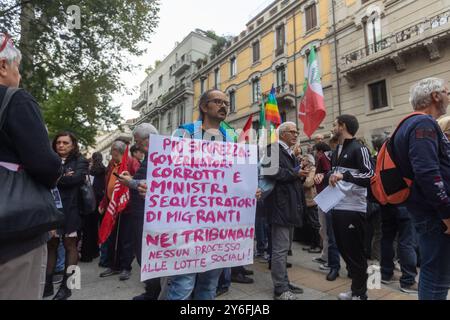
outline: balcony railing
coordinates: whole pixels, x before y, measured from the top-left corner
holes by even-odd
[[[277,98],[280,98],[288,94],[292,94],[293,95],[295,94],[295,90],[294,85],[286,82],[282,85],[275,88]],[[270,93],[270,90],[263,93],[262,96],[264,99],[268,99],[267,98]]]
[[[192,59],[190,55],[185,55],[183,58],[175,62],[172,67],[172,74],[176,76],[178,76],[180,75],[188,69],[189,69],[191,65]]]
[[[342,63],[345,65],[351,64],[366,57],[389,48],[394,44],[400,44],[405,41],[419,36],[428,30],[437,28],[443,25],[450,23],[450,9],[429,19],[422,20],[414,25],[400,31],[387,36],[383,39],[375,43],[352,52],[342,57]]]
[[[164,95],[161,99],[161,103],[164,104],[169,101],[173,98],[185,91],[186,89],[191,88],[190,85],[185,84],[183,83],[178,86],[173,90]]]
[[[138,99],[133,100],[132,105],[132,109],[137,111],[138,110],[147,103],[148,96],[147,91],[144,91],[139,97]]]

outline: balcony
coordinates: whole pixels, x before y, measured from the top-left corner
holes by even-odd
[[[276,93],[276,97],[277,99],[281,99],[288,95],[295,96],[295,90],[294,85],[286,82],[282,85],[275,88]],[[270,93],[270,90],[268,91],[263,93],[262,95],[264,99],[265,101]]]
[[[190,55],[185,55],[179,60],[175,62],[176,63],[172,65],[172,73],[174,76],[178,76],[182,74],[188,69],[189,69],[191,65],[192,59]]]
[[[178,97],[183,95],[187,90],[192,89],[190,85],[184,83],[179,85],[173,90],[164,95],[161,99],[161,104],[163,104],[163,105],[173,100]]]
[[[144,91],[140,96],[138,99],[133,100],[132,105],[132,109],[136,111],[139,111],[141,107],[145,105],[147,102],[148,98],[147,91]]]
[[[341,71],[344,77],[351,76],[356,73],[362,72],[375,64],[385,61],[394,61],[397,71],[403,71],[406,67],[401,54],[419,49],[425,48],[428,50],[431,61],[440,57],[439,48],[436,42],[450,38],[450,9],[431,18],[422,19],[409,27],[386,36],[384,39],[349,53],[341,57],[340,65]]]

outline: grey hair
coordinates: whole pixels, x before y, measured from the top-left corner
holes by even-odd
[[[133,136],[137,136],[142,139],[148,139],[151,133],[152,134],[158,134],[158,130],[151,124],[147,123],[143,123],[139,125],[133,130]]]
[[[286,128],[290,125],[296,127],[298,126],[293,122],[285,122],[283,123],[278,127],[276,132],[277,132],[278,137],[279,137],[281,133],[285,131]]]
[[[410,103],[415,111],[421,110],[427,107],[432,104],[432,99],[431,94],[434,92],[442,92],[445,88],[445,82],[443,79],[435,78],[426,78],[413,85],[410,90]]]
[[[111,149],[114,150],[118,151],[119,153],[123,155],[125,152],[127,145],[123,142],[119,140],[117,140],[112,143]]]
[[[0,53],[0,59],[6,59],[6,60],[8,64],[12,64],[14,61],[19,62],[22,58],[21,52],[15,47],[14,47],[13,43],[11,39],[10,38],[7,42],[6,47]],[[7,34],[1,33],[0,34],[0,45],[4,42],[6,35]]]
[[[308,159],[307,160],[310,162],[311,165],[315,166],[315,160],[314,156],[310,154],[307,154],[303,157]]]

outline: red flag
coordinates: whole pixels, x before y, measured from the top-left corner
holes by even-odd
[[[250,115],[238,139],[239,144],[240,143],[244,143],[248,141],[249,140],[249,136],[250,130],[252,127],[253,119],[253,115]]]
[[[115,183],[112,198],[109,203],[108,207],[99,230],[99,244],[103,244],[107,240],[113,229],[115,225],[117,217],[126,207],[128,203],[129,199],[129,188],[123,185],[117,180]],[[125,171],[127,171],[128,157],[129,150],[127,146],[117,173],[120,174]]]
[[[310,138],[320,125],[326,116],[326,111],[323,93],[315,50],[316,49],[312,48],[309,55],[307,87],[299,108],[299,119],[303,122],[305,134]]]

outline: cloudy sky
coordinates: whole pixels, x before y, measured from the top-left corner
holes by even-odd
[[[145,68],[150,65],[153,65],[155,60],[162,60],[175,48],[175,42],[181,42],[186,35],[197,28],[205,30],[213,30],[220,35],[238,35],[241,31],[245,30],[245,24],[263,9],[270,4],[273,0],[160,0],[161,5],[160,10],[160,20],[159,25],[152,37],[152,42],[148,44],[140,44],[144,47],[148,49],[147,53],[137,59],[133,58],[134,62],[143,66],[132,73],[124,73],[121,77],[126,86],[124,91],[114,96],[114,103],[122,106],[122,116],[126,119],[134,118],[138,116],[138,112],[131,110],[131,106],[132,100],[138,97],[139,85],[145,78]]]

